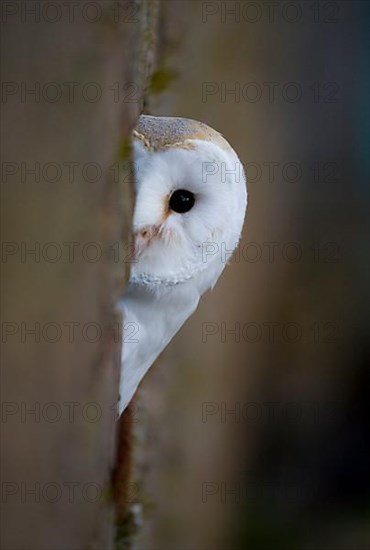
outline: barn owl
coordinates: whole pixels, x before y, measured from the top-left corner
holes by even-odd
[[[204,124],[190,119],[142,115],[133,133],[133,148],[136,179],[136,200],[133,218],[133,234],[135,245],[135,260],[132,264],[129,284],[121,304],[124,316],[124,337],[120,386],[119,414],[127,407],[143,377],[158,356],[197,307],[201,295],[215,285],[239,239],[245,215],[247,201],[246,182],[242,165],[235,152],[222,135]]]

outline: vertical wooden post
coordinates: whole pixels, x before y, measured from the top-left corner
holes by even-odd
[[[152,45],[145,30],[154,25],[154,5],[145,0],[134,2],[109,0],[90,3],[60,3],[60,9],[42,2],[5,2],[2,8],[2,52],[1,56],[2,96],[1,140],[2,158],[1,198],[2,208],[2,357],[1,376],[2,388],[1,447],[2,547],[8,549],[107,549],[112,547],[114,516],[111,483],[115,444],[114,406],[117,399],[121,347],[119,325],[122,321],[115,311],[115,303],[123,290],[129,267],[124,260],[129,233],[133,193],[125,176],[129,159],[129,136],[140,112],[146,80],[149,74]],[[127,100],[128,89],[135,90],[134,103]]]

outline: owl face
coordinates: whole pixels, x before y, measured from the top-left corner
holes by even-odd
[[[229,253],[234,249],[238,241],[244,217],[246,202],[245,176],[240,162],[236,154],[221,136],[204,125],[183,119],[172,119],[143,116],[134,135],[134,151],[136,174],[136,199],[133,223],[135,246],[135,261],[132,267],[131,280],[150,284],[176,284],[194,277],[196,273],[206,270],[210,264],[221,264],[225,250]],[[189,130],[189,123],[202,126]],[[178,120],[183,124],[179,137]],[[205,128],[210,132],[205,135],[199,132]]]

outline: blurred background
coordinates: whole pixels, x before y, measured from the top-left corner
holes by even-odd
[[[369,55],[368,38],[369,4],[365,2],[235,2],[182,0],[162,3],[159,30],[161,43],[159,63],[145,110],[151,114],[197,118],[223,133],[237,151],[248,174],[248,214],[239,248],[213,292],[206,295],[195,313],[144,379],[134,404],[135,468],[131,499],[139,526],[133,539],[134,547],[143,549],[218,549],[222,548],[364,550],[370,547],[369,518],[370,511],[368,418],[368,247]]]

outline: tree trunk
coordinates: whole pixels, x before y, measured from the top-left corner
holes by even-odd
[[[69,3],[46,3],[8,2],[3,4],[2,93],[2,299],[2,548],[7,549],[106,549],[112,547],[114,518],[111,478],[115,452],[115,406],[118,396],[122,320],[114,307],[127,279],[130,253],[129,240],[132,206],[129,134],[141,111],[144,89],[151,69],[156,16],[156,3],[143,0],[139,2],[112,1]]]

